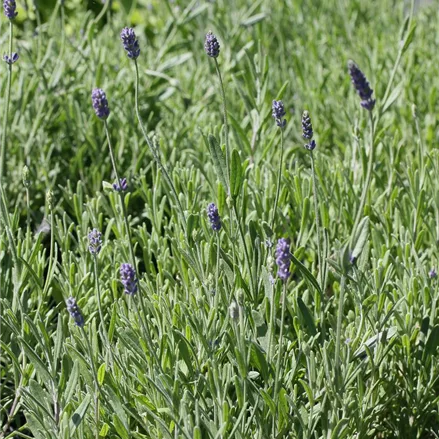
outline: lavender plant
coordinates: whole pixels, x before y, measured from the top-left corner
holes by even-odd
[[[8,76],[6,88],[6,94],[4,107],[3,126],[1,137],[0,152],[0,185],[3,185],[3,178],[5,174],[6,158],[6,143],[8,124],[8,117],[11,95],[12,73],[12,66],[18,59],[18,54],[12,52],[13,38],[13,22],[19,13],[16,10],[17,6],[15,0],[3,0],[3,8],[5,17],[9,20],[9,48],[8,53],[3,56],[4,61],[8,64]]]

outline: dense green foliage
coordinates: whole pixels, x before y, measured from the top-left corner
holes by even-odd
[[[438,280],[430,270],[438,266],[439,219],[438,90],[438,2],[418,7],[405,1],[317,0],[115,1],[112,5],[72,0],[51,3],[22,1],[13,27],[12,47],[21,57],[11,66],[1,63],[0,112],[6,159],[0,206],[1,358],[1,438],[242,438],[439,438],[439,351]],[[370,81],[377,102],[370,119],[349,79],[347,60],[354,59]],[[144,134],[136,114],[136,66],[123,49],[118,35],[124,26],[133,26],[140,41],[138,113],[147,129]],[[222,44],[218,62],[225,89],[229,137],[223,115],[223,101],[215,61],[204,53],[204,36],[210,28]],[[276,276],[275,245],[280,237],[291,239],[291,276],[285,284]],[[137,295],[126,296],[120,281],[119,265],[132,261],[131,243],[140,279]],[[90,91],[96,86],[106,91],[111,112],[106,136],[105,124],[94,115]],[[303,146],[301,116],[307,109],[312,119],[317,147],[312,154]],[[113,146],[120,176],[128,179],[129,191],[120,198],[111,185],[115,180],[107,139]],[[271,115],[272,99],[282,99],[287,109],[285,130],[278,129]],[[86,321],[83,328],[77,327],[64,306],[68,297],[75,297]],[[88,232],[95,227],[103,233],[103,247],[96,259],[88,252]],[[211,229],[205,209],[212,201],[218,206],[223,228],[217,233]],[[9,54],[9,21],[1,15],[0,48]],[[9,70],[12,78],[11,99],[7,100]],[[23,165],[30,171],[23,183]],[[129,233],[123,217],[128,212]]]

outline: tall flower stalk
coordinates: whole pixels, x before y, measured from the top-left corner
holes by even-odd
[[[273,231],[275,221],[278,202],[279,198],[281,181],[282,169],[283,161],[284,143],[284,139],[283,130],[286,124],[286,120],[283,118],[286,114],[283,102],[274,100],[272,104],[272,115],[276,122],[276,124],[280,129],[281,150],[280,157],[278,175],[275,200],[272,219],[271,224],[271,228]]]
[[[276,263],[278,267],[278,271],[277,275],[283,284],[282,299],[281,316],[278,353],[275,372],[275,384],[273,398],[276,408],[278,405],[278,395],[280,382],[279,381],[281,366],[281,362],[283,354],[283,335],[285,316],[287,297],[287,289],[286,287],[287,281],[291,274],[290,271],[291,258],[290,253],[290,243],[288,239],[284,238],[279,238],[276,249]],[[276,416],[274,416],[272,428],[273,430],[273,437],[275,437],[276,423]],[[274,306],[274,295],[272,299],[273,301],[272,306]]]
[[[148,135],[144,124],[140,115],[139,104],[139,70],[137,60],[140,54],[140,48],[138,40],[134,30],[131,28],[126,27],[122,29],[120,36],[123,46],[129,59],[134,60],[136,81],[135,86],[135,108],[136,114],[142,133],[154,159],[161,171],[172,192],[181,215],[183,223],[183,228],[186,229],[186,219],[183,208],[180,202],[176,188],[167,170],[162,161],[159,153],[156,149]]]
[[[312,122],[308,111],[304,111],[302,117],[302,136],[307,142],[304,146],[309,151],[311,164],[311,169],[313,185],[313,196],[315,216],[315,221],[317,236],[318,264],[319,282],[322,292],[320,299],[320,317],[322,328],[322,339],[325,340],[325,320],[324,316],[325,308],[324,293],[325,287],[326,265],[326,255],[322,255],[322,234],[320,224],[320,213],[318,201],[317,179],[316,177],[315,164],[313,152],[316,147],[316,141],[313,139],[314,135]]]
[[[359,223],[361,220],[368,193],[369,188],[372,178],[372,174],[374,158],[374,123],[372,111],[375,105],[376,101],[372,96],[373,92],[364,74],[353,61],[348,61],[348,68],[351,79],[351,81],[361,100],[360,105],[368,111],[370,124],[370,143],[369,156],[366,175],[359,206],[357,212],[352,232],[352,236],[355,236]]]
[[[3,184],[3,178],[5,175],[6,147],[6,142],[8,123],[8,116],[11,93],[12,75],[12,66],[18,59],[18,54],[12,52],[13,34],[13,20],[17,17],[16,4],[15,0],[3,0],[4,15],[9,19],[9,46],[8,55],[3,56],[3,60],[8,64],[8,76],[6,90],[6,95],[4,109],[3,127],[0,148],[0,184]]]

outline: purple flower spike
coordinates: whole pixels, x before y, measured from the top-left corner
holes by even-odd
[[[282,118],[286,115],[286,113],[283,102],[280,99],[279,101],[273,100],[272,107],[272,115],[275,119],[277,126],[281,128],[285,127],[286,123],[286,120]]]
[[[19,56],[18,54],[14,52],[11,56],[5,55],[4,54],[3,59],[7,64],[11,65],[15,63],[19,58]]]
[[[99,118],[104,120],[108,118],[110,111],[108,105],[108,103],[105,92],[102,89],[96,88],[92,92],[92,104],[96,114]]]
[[[128,188],[127,178],[121,178],[120,180],[120,184],[116,183],[118,182],[113,183],[113,189],[118,192],[125,192]]]
[[[213,58],[217,58],[219,55],[220,49],[220,45],[218,41],[216,36],[210,31],[206,34],[205,39],[205,46],[204,44],[205,51],[208,56]]]
[[[134,60],[137,59],[140,54],[140,50],[138,41],[134,31],[132,28],[126,27],[122,29],[120,36],[123,46],[129,58]]]
[[[215,232],[218,232],[221,228],[221,220],[219,214],[218,209],[214,203],[210,203],[207,208],[207,215],[212,228]]]
[[[432,268],[428,274],[431,279],[433,279],[437,277],[437,273],[435,269],[436,268]]]
[[[78,327],[83,327],[84,325],[84,318],[79,307],[78,306],[75,299],[71,297],[67,299],[66,304],[67,310],[72,318],[74,319],[75,323]]]
[[[303,138],[309,141],[308,143],[304,145],[306,149],[307,149],[311,151],[315,149],[316,145],[316,144],[315,140],[312,140],[313,136],[313,129],[311,119],[308,111],[304,111],[303,113],[302,120],[302,134]]]
[[[14,20],[18,13],[17,14],[16,8],[16,4],[15,0],[4,0],[3,2],[4,14],[10,21]]]
[[[278,266],[278,271],[277,275],[282,281],[286,281],[291,274],[289,270],[291,261],[290,254],[290,245],[289,240],[281,237],[278,241],[275,254],[276,256],[276,263]]]
[[[89,250],[92,255],[95,256],[100,252],[102,245],[102,234],[95,228],[88,234],[89,244]]]
[[[120,268],[120,274],[122,285],[123,285],[125,294],[130,295],[134,295],[137,291],[137,283],[136,274],[134,269],[132,265],[128,263],[123,263]]]
[[[353,61],[349,61],[348,64],[349,73],[351,77],[351,81],[361,99],[361,106],[370,112],[374,108],[376,100],[372,98],[373,91],[370,86],[368,81],[363,73]]]

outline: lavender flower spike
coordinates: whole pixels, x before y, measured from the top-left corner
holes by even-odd
[[[428,274],[431,279],[433,279],[437,277],[437,270],[436,272],[435,268],[432,268],[429,272]]]
[[[121,178],[120,180],[120,184],[116,183],[118,182],[113,183],[113,189],[117,192],[125,192],[128,188],[127,178]]]
[[[123,263],[120,268],[120,274],[122,285],[123,285],[125,294],[130,295],[134,295],[137,291],[137,283],[136,274],[134,269],[132,265],[128,263]]]
[[[308,111],[304,111],[303,113],[302,120],[302,137],[310,142],[304,145],[306,149],[307,149],[311,151],[315,149],[316,145],[316,144],[315,140],[312,140],[313,136],[313,129],[311,119]]]
[[[276,263],[278,266],[278,271],[277,275],[282,281],[286,281],[291,274],[289,270],[291,261],[290,254],[290,245],[289,240],[281,237],[278,241],[275,254],[276,256]]]
[[[11,56],[6,55],[6,53],[3,57],[3,59],[7,64],[11,65],[15,63],[19,58],[19,55],[15,52],[14,51],[11,55]]]
[[[16,4],[15,0],[4,0],[3,2],[4,14],[10,21],[14,20],[18,13],[17,14],[16,8]]]
[[[206,34],[205,39],[205,46],[204,44],[205,51],[208,56],[213,58],[217,58],[219,54],[220,50],[220,45],[218,41],[216,36],[210,31]]]
[[[88,234],[89,244],[89,250],[92,255],[95,256],[100,252],[102,245],[102,234],[95,228]]]
[[[354,62],[350,60],[348,64],[349,73],[351,77],[351,81],[361,99],[361,106],[370,112],[374,108],[376,100],[372,98],[373,91],[370,86],[364,74]]]
[[[140,49],[138,40],[134,31],[132,28],[124,27],[121,32],[120,37],[124,48],[127,53],[127,56],[131,59],[136,60],[140,54]]]
[[[219,214],[218,209],[214,203],[210,203],[207,208],[207,215],[212,228],[215,232],[218,232],[221,228],[221,220]]]
[[[96,88],[92,90],[92,104],[96,114],[99,118],[104,120],[107,119],[110,113],[110,110],[108,106],[108,103],[105,92],[102,89]]]
[[[273,100],[272,107],[272,115],[275,119],[277,125],[281,128],[285,127],[286,123],[286,120],[282,118],[286,115],[286,114],[283,102],[280,99],[279,101]]]
[[[71,297],[66,300],[66,304],[67,310],[72,318],[74,319],[75,323],[78,327],[83,327],[84,325],[84,318],[79,307],[78,306],[75,299]]]

